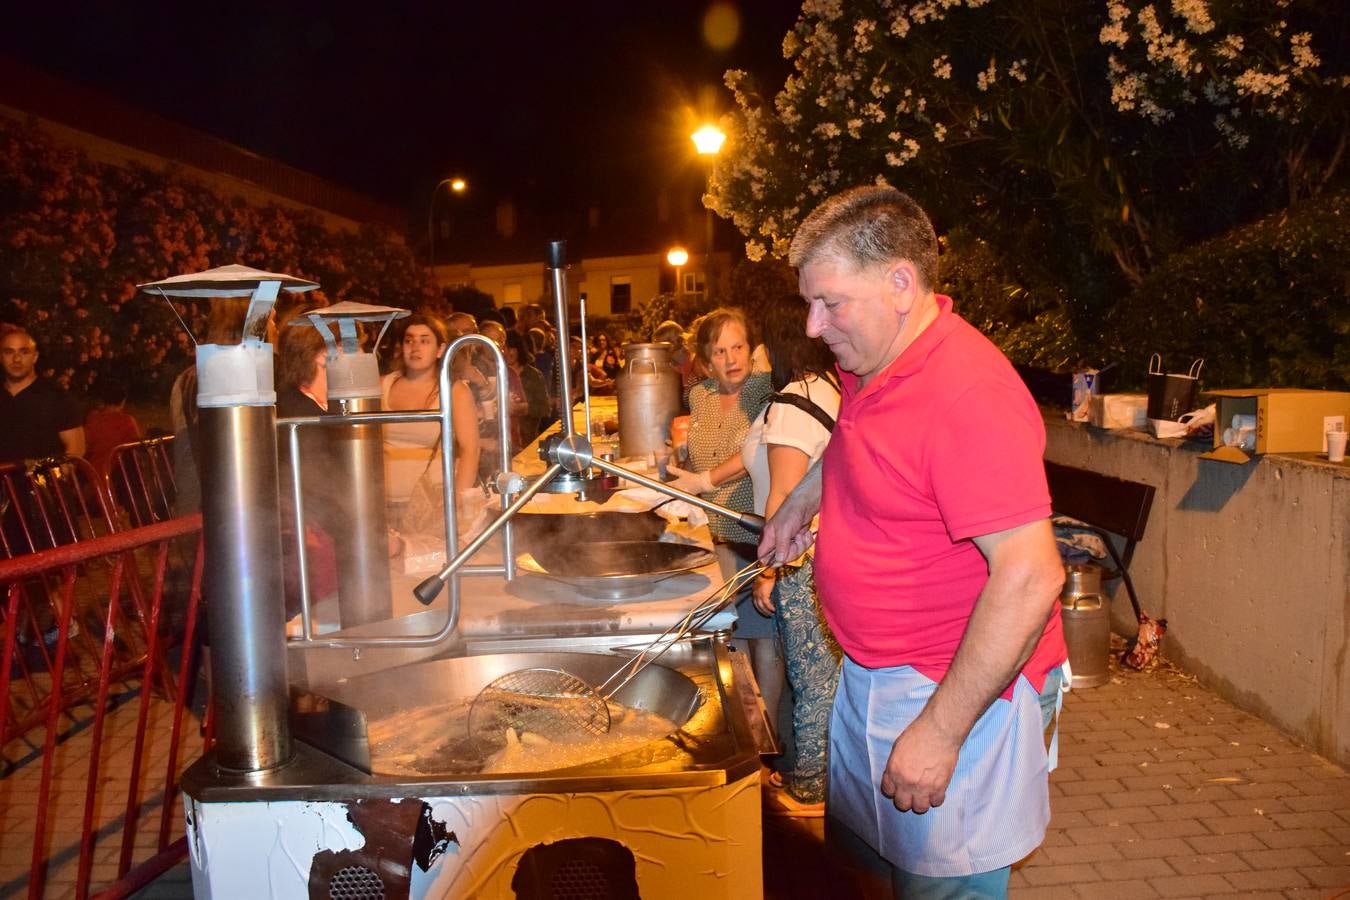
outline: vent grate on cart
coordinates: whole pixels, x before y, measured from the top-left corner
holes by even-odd
[[[629,849],[616,841],[598,838],[578,838],[530,847],[522,856],[511,884],[517,900],[639,900],[636,878],[635,858]]]
[[[377,872],[365,866],[348,866],[339,870],[332,875],[329,881],[329,900],[384,900],[385,896],[384,884]]]

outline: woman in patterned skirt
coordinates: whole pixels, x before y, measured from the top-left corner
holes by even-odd
[[[743,461],[752,478],[756,513],[770,517],[826,449],[840,405],[832,352],[819,340],[806,336],[807,303],[798,295],[786,295],[769,302],[763,310],[763,338],[770,363],[773,393],[763,414],[752,422],[743,451]],[[781,774],[774,772],[766,796],[766,811],[779,816],[823,816],[827,766],[828,726],[842,654],[824,622],[815,589],[812,562],[809,554],[796,564],[763,571],[752,589],[755,605],[763,613],[773,615],[783,652],[792,699],[792,751]]]

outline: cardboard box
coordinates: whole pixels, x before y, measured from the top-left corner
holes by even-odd
[[[1094,427],[1112,429],[1137,429],[1142,430],[1147,428],[1147,396],[1143,394],[1099,394],[1092,397],[1088,423]]]
[[[1217,411],[1214,432],[1214,450],[1201,457],[1240,464],[1249,461],[1253,455],[1238,448],[1224,445],[1222,435],[1235,415],[1256,416],[1255,454],[1276,453],[1310,453],[1325,452],[1325,431],[1345,430],[1350,419],[1350,393],[1318,390],[1282,388],[1251,388],[1243,389],[1212,390],[1205,393],[1216,401]]]

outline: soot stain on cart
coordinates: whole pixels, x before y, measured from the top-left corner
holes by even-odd
[[[419,814],[416,830],[413,841],[413,860],[423,872],[429,871],[441,856],[453,847],[459,847],[459,840],[455,832],[449,830],[444,822],[435,817],[431,806],[423,801]]]
[[[510,634],[577,634],[618,633],[624,620],[623,612],[615,609],[561,603],[541,604],[528,608],[506,610],[501,613],[499,620],[502,632]]]

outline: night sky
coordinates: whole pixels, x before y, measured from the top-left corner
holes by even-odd
[[[779,49],[801,6],[790,0],[733,0],[722,4],[739,12],[739,40],[723,51],[704,43],[702,22],[711,3],[650,0],[580,3],[488,2],[413,4],[287,3],[255,4],[115,3],[82,4],[26,3],[7,12],[0,52],[347,186],[411,214],[424,209],[430,188],[443,176],[463,175],[479,204],[509,196],[546,210],[619,202],[625,195],[698,169],[687,135],[700,113],[723,113],[731,101],[720,80],[727,67],[747,68],[776,87],[789,70]]]

